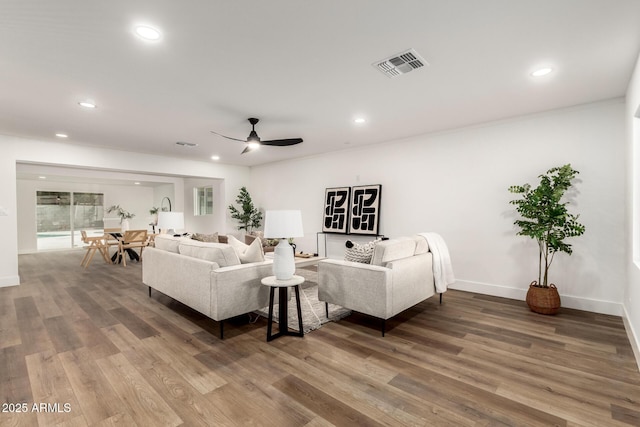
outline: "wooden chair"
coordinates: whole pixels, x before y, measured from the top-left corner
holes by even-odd
[[[120,228],[104,228],[105,237],[105,241],[108,251],[111,247],[115,247],[116,253],[119,245],[119,240],[118,236],[122,236],[122,232]]]
[[[140,248],[139,255],[141,261],[143,249],[148,245],[148,240],[147,229],[144,230],[128,230],[124,232],[123,236],[119,238],[118,255],[122,261],[122,265],[126,267],[126,253],[128,250],[132,250],[136,248]]]
[[[91,262],[94,255],[96,251],[99,251],[106,263],[111,263],[108,252],[108,248],[105,243],[105,236],[99,236],[89,237],[86,232],[87,231],[82,230],[81,233],[82,238],[82,242],[86,244],[85,248],[87,251],[84,256],[81,262],[81,266],[85,267],[86,269]]]

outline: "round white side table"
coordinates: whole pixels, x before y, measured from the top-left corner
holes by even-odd
[[[261,281],[262,284],[270,287],[270,291],[267,334],[267,342],[285,335],[303,337],[304,334],[303,329],[299,285],[303,283],[305,279],[301,276],[293,275],[291,279],[285,280],[280,280],[273,276],[264,277]],[[288,309],[287,288],[292,286],[295,291],[299,331],[289,331],[288,324]],[[279,289],[279,311],[278,315],[279,329],[278,334],[272,334],[273,312],[275,288]]]

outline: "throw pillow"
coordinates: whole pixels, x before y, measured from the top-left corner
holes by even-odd
[[[381,240],[379,239],[363,244],[353,243],[349,241],[347,243],[347,248],[345,252],[345,260],[348,261],[363,263],[370,263],[373,253],[375,244]]]
[[[246,263],[259,262],[264,261],[264,254],[261,242],[259,239],[255,239],[250,245],[246,245],[246,244],[240,241],[233,236],[229,235],[228,238],[228,243],[235,251],[242,264]]]
[[[205,242],[209,242],[218,243],[219,241],[218,232],[211,234],[206,234],[194,233],[191,238],[194,240]]]

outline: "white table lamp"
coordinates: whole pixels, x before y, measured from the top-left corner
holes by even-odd
[[[175,234],[176,230],[180,230],[184,229],[184,216],[183,212],[158,212],[158,229],[167,229],[168,234]]]
[[[297,210],[275,210],[273,211],[266,211],[264,235],[265,238],[278,238],[280,240],[274,251],[273,273],[278,280],[286,280],[291,279],[295,271],[295,263],[293,249],[286,239],[304,236],[302,222],[301,211]]]

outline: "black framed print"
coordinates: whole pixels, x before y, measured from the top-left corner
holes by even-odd
[[[349,217],[350,187],[337,187],[335,188],[326,188],[325,193],[323,219],[323,226],[322,231],[328,233],[347,233],[348,231]]]
[[[350,218],[349,221],[350,225],[349,232],[355,234],[378,235],[379,219],[380,213],[381,185],[367,185],[363,186],[354,186],[351,190],[351,199],[349,213]]]

